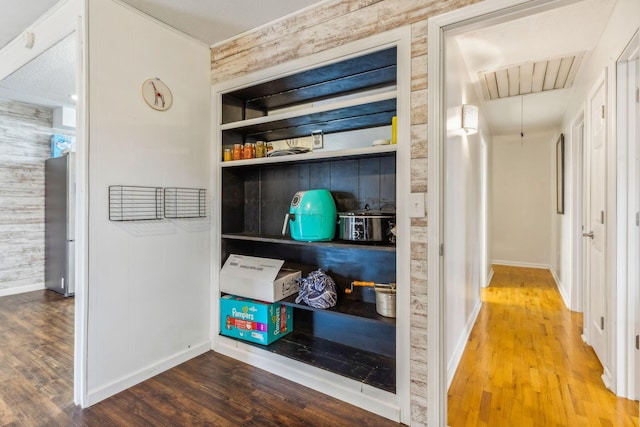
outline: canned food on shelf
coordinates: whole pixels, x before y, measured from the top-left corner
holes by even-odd
[[[233,157],[232,155],[233,160],[242,160],[243,158],[243,151],[242,144],[234,144],[233,153]]]

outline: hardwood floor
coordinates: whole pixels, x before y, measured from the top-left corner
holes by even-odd
[[[45,425],[48,418],[56,416],[69,407],[73,399],[73,299],[67,300],[51,291],[38,291],[16,295],[0,297],[0,425],[20,426]]]
[[[638,426],[638,402],[619,398],[604,387],[601,379],[602,367],[591,348],[582,341],[582,315],[566,310],[550,272],[546,270],[500,266],[494,266],[494,275],[490,286],[482,291],[483,305],[450,388],[448,398],[448,418],[450,427],[477,426],[554,426]]]
[[[73,357],[73,299],[65,299],[50,291],[40,291],[0,298],[0,426],[239,426],[393,426],[398,424],[256,368],[212,352],[204,354],[93,406],[83,410],[73,405],[72,383]]]

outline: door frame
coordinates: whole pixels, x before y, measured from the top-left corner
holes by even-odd
[[[636,32],[616,61],[616,108],[618,112],[614,126],[617,133],[618,142],[617,152],[618,186],[620,190],[618,196],[618,267],[620,276],[618,280],[618,306],[622,308],[618,318],[619,326],[617,339],[620,343],[616,364],[619,368],[616,383],[618,393],[636,401],[640,396],[640,372],[637,372],[636,358],[640,356],[635,348],[635,337],[638,333],[640,294],[638,287],[640,280],[640,270],[637,265],[640,254],[640,229],[636,222],[636,214],[640,209],[640,165],[637,160],[640,149],[638,138],[638,128],[636,90],[633,80],[638,75],[632,76],[638,71],[629,63],[635,60],[637,68],[640,49],[640,32]]]
[[[571,124],[571,134],[570,141],[572,165],[571,169],[572,173],[571,179],[572,185],[572,195],[571,206],[574,208],[571,216],[571,233],[572,237],[571,250],[571,267],[572,271],[571,276],[570,306],[571,311],[584,312],[586,287],[584,285],[584,265],[583,261],[584,251],[584,239],[582,235],[584,231],[584,211],[583,207],[585,186],[584,185],[585,174],[584,153],[585,131],[585,115],[584,105]]]
[[[427,308],[429,313],[427,336],[429,344],[427,357],[428,372],[427,400],[432,408],[427,415],[428,425],[447,425],[447,390],[445,378],[446,358],[444,343],[446,331],[444,305],[443,259],[441,250],[443,241],[443,212],[444,180],[443,145],[446,134],[444,107],[444,45],[445,33],[456,31],[466,31],[495,23],[522,17],[579,1],[575,0],[496,0],[491,2],[481,2],[428,19],[428,86],[433,89],[428,92],[428,121],[429,125],[428,138],[428,178],[430,185],[427,200],[430,221],[427,233],[428,291],[429,296]],[[614,126],[608,126],[606,156],[607,181],[606,192],[606,206],[610,213],[607,228],[606,280],[609,285],[609,308],[615,308],[623,295],[617,289],[619,282],[619,268],[616,257],[620,234],[617,227],[616,206],[617,182],[616,178],[617,152]],[[616,123],[615,93],[608,91],[607,102],[609,106],[607,116],[609,123]],[[621,351],[619,337],[614,332],[609,347],[614,365]],[[617,380],[628,373],[623,367],[613,370],[611,388],[615,393]],[[616,317],[611,316],[609,323],[617,325],[627,310],[626,304],[624,310],[610,310]],[[609,87],[616,87],[614,73],[609,73],[606,83]],[[608,60],[607,69],[614,65],[614,60]],[[611,55],[614,59],[620,55]]]
[[[427,401],[432,409],[427,412],[427,425],[447,425],[447,397],[445,336],[446,332],[445,317],[445,296],[443,275],[444,271],[442,248],[444,232],[443,222],[444,194],[444,144],[446,137],[444,83],[444,49],[445,33],[469,30],[530,15],[578,1],[574,0],[496,0],[491,2],[482,2],[448,12],[428,19],[428,87],[432,88],[428,93],[428,121],[429,125],[428,138],[428,179],[430,191],[426,194],[429,216],[429,226],[427,231],[428,295],[428,309],[427,339],[430,344],[427,351],[427,375],[429,379],[427,387]]]
[[[88,268],[87,263],[88,207],[86,200],[88,163],[85,154],[88,149],[87,133],[88,123],[86,108],[86,84],[88,72],[86,65],[87,56],[85,11],[89,0],[68,0],[58,2],[25,30],[34,33],[37,41],[32,49],[25,49],[21,37],[17,37],[0,50],[0,81],[37,57],[67,36],[75,33],[77,47],[76,80],[78,100],[76,104],[76,213],[75,236],[76,241],[75,264],[76,285],[74,298],[73,397],[75,403],[83,406],[86,396],[86,348],[88,339],[87,326],[88,311],[86,273]]]

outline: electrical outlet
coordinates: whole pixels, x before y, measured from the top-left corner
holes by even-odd
[[[311,135],[312,137],[312,147],[314,150],[317,149],[322,149],[323,147],[323,134],[322,130],[315,130],[317,131],[312,131]]]

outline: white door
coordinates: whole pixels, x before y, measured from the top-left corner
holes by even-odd
[[[631,138],[635,138],[635,164],[636,162],[635,175],[636,183],[639,182],[640,174],[640,60],[636,59],[630,63],[630,69],[635,70],[635,84],[631,84],[631,99],[635,99],[635,103],[632,102],[632,113],[635,105],[635,114],[630,115],[635,118],[635,122],[632,118],[630,129]],[[640,284],[637,280],[636,283],[630,284],[630,294],[636,298],[630,298],[635,301],[635,306],[628,311],[635,314],[633,334],[635,339],[634,345],[632,347],[634,354],[635,390],[631,397],[637,401],[640,397],[640,309]],[[640,211],[636,211],[636,234],[640,236]],[[637,265],[640,265],[640,251],[636,245],[636,279],[639,278]],[[640,199],[640,185],[637,185],[636,204]],[[638,237],[636,242],[640,241],[640,237]]]
[[[606,163],[606,84],[606,74],[605,73],[595,86],[590,95],[588,102],[588,128],[587,143],[588,171],[587,178],[586,223],[584,229],[585,238],[589,240],[586,246],[586,270],[589,294],[588,314],[585,318],[589,341],[605,369],[608,361],[607,354],[607,333],[609,329],[607,311],[608,296],[606,291],[605,278],[606,241],[605,224],[608,220],[605,207]]]

